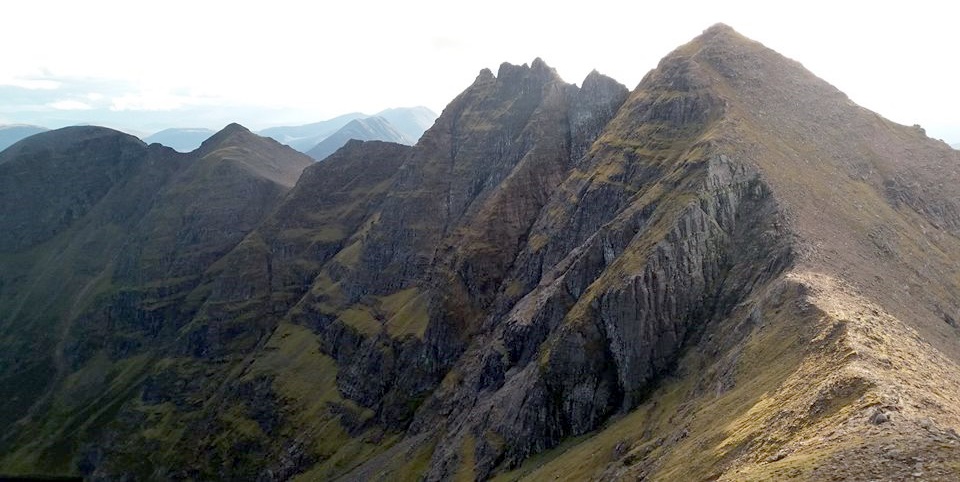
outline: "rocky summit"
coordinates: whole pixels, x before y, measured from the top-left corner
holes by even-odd
[[[564,82],[543,60],[482,71],[414,145],[352,140],[321,162],[232,124],[186,155],[107,129],[79,126],[35,135],[0,152],[0,474],[7,476],[68,476],[99,480],[920,480],[957,480],[960,469],[960,151],[856,105],[841,92],[792,61],[720,24],[667,55],[632,91],[595,71],[578,86]]]

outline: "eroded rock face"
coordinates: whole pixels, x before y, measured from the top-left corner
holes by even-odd
[[[594,70],[584,80],[581,87],[573,97],[570,108],[571,158],[575,162],[580,160],[626,100],[629,93],[626,87]]]
[[[252,327],[249,321],[256,317],[267,329],[293,307],[314,282],[323,265],[349,244],[350,238],[369,217],[383,199],[390,181],[407,155],[409,146],[376,141],[368,142],[350,141],[327,162],[310,165],[304,172],[299,182],[260,226],[251,232],[229,253],[206,273],[202,290],[210,293],[199,310],[198,318],[207,321],[195,329],[205,331],[203,351],[233,349],[217,333],[229,329],[245,331]]]
[[[340,341],[330,343],[342,369],[338,381],[342,394],[381,413],[380,419],[392,426],[406,426],[420,400],[425,399],[469,343],[471,335],[477,331],[539,213],[579,154],[570,141],[589,144],[625,97],[626,89],[609,79],[593,73],[583,90],[564,83],[539,59],[530,66],[501,65],[497,77],[482,72],[473,85],[453,101],[400,167],[365,236],[351,240],[359,254],[348,264],[335,258],[325,271],[337,286],[343,308],[368,305],[362,297],[383,296],[416,286],[429,306],[423,337],[398,342],[383,334],[346,344],[356,349],[343,349]],[[329,290],[314,290],[301,304],[305,314],[295,316],[300,322],[315,327],[324,339],[339,340],[357,336],[336,317],[316,312],[312,307],[335,299]]]
[[[239,126],[230,126],[202,146],[184,172],[170,174],[174,187],[187,179],[218,179],[230,170],[254,176],[225,177],[252,202],[233,206],[217,190],[197,185],[157,192],[156,206],[175,206],[144,213],[150,234],[120,252],[116,279],[146,288],[124,291],[89,310],[78,341],[66,345],[70,366],[79,370],[105,345],[116,363],[149,349],[143,342],[162,335],[179,340],[169,353],[182,359],[146,372],[142,401],[149,406],[173,405],[182,423],[208,435],[198,442],[206,453],[226,456],[215,434],[232,429],[236,417],[248,417],[259,427],[258,435],[241,437],[233,447],[290,460],[270,469],[270,477],[301,471],[323,457],[293,447],[277,448],[271,439],[298,420],[296,412],[285,413],[279,393],[291,387],[274,377],[226,379],[216,390],[193,382],[199,374],[213,374],[243,353],[257,360],[270,339],[279,322],[284,319],[314,331],[319,352],[334,363],[337,398],[321,411],[353,438],[382,429],[437,439],[428,477],[444,479],[460,464],[464,441],[473,440],[476,473],[482,477],[595,427],[616,411],[632,407],[658,377],[666,373],[691,334],[739,298],[729,273],[763,277],[741,266],[748,261],[730,245],[772,214],[771,200],[753,172],[712,152],[704,137],[722,106],[687,64],[669,65],[646,80],[628,101],[626,88],[593,71],[579,88],[565,83],[539,58],[529,66],[502,65],[496,77],[486,71],[452,103],[415,148],[376,142],[350,143],[321,164],[311,166],[281,202],[286,179],[262,152],[272,152]],[[120,446],[116,428],[106,444],[90,449],[104,456],[95,473],[109,473]],[[110,336],[97,319],[134,324],[133,337]],[[188,464],[200,475],[219,459],[207,457]],[[141,424],[141,412],[129,406],[120,419]],[[236,459],[238,474],[251,473],[246,459]],[[790,261],[783,252],[770,274]],[[156,470],[172,474],[180,470],[161,463]],[[203,199],[180,208],[178,200]]]
[[[803,289],[788,282],[799,263],[825,270],[852,269],[861,286],[883,286],[878,270],[910,265],[911,287],[955,277],[956,197],[948,184],[931,182],[935,166],[946,180],[956,176],[956,154],[878,120],[796,65],[719,25],[667,57],[632,91],[593,71],[579,87],[564,83],[542,60],[481,71],[474,83],[453,101],[416,146],[351,141],[319,165],[232,124],[192,154],[181,154],[114,136],[93,164],[111,174],[64,188],[65,199],[29,207],[39,214],[27,242],[0,239],[0,327],[44,334],[0,339],[14,362],[0,366],[0,379],[33,405],[1,401],[0,421],[25,420],[18,431],[0,439],[0,460],[58,461],[63,473],[78,468],[92,478],[239,479],[284,480],[296,475],[321,480],[490,478],[644,403],[685,359],[687,370],[713,370],[693,377],[690,397],[735,390],[740,367],[765,384],[758,394],[739,390],[748,399],[779,388],[757,365],[737,365],[741,352],[763,359],[780,348],[778,336],[806,336],[804,325],[842,312],[808,310]],[[656,474],[663,454],[629,465],[651,453],[638,438],[617,442],[604,477]],[[645,444],[712,443],[711,425],[701,433],[655,423]],[[939,334],[954,328],[955,296],[930,289]],[[794,352],[776,374],[796,377],[807,353],[796,340],[782,344]],[[926,162],[904,167],[895,156],[864,158],[862,152],[933,152]],[[78,219],[46,216],[69,198],[82,200]],[[859,144],[849,149],[819,147],[810,141],[849,135]],[[704,464],[754,450],[745,442],[734,449],[713,450]],[[779,448],[743,458],[779,462],[790,456]],[[98,132],[80,132],[68,145],[98,146]],[[793,430],[789,414],[767,414],[779,428]],[[0,160],[0,171],[24,166],[7,152]],[[26,261],[8,262],[10,250],[35,250]],[[838,344],[826,357],[841,365],[849,356]],[[917,269],[916,256],[938,256],[942,263]],[[840,204],[835,193],[858,193],[858,204]],[[41,360],[22,356],[39,347],[55,355]],[[744,348],[748,337],[777,345]],[[795,106],[808,104],[814,112],[797,117]],[[58,413],[47,422],[25,414]],[[827,412],[819,401],[802,412]],[[41,307],[42,287],[55,294]],[[165,449],[189,443],[190,453]],[[887,290],[900,301],[909,290]],[[83,427],[63,437],[62,426]]]
[[[413,420],[409,434],[430,434],[437,439],[427,479],[446,480],[466,463],[483,479],[500,467],[510,467],[568,437],[590,432],[615,412],[630,409],[644,398],[658,378],[668,373],[686,344],[710,321],[721,317],[792,264],[791,246],[775,201],[757,171],[746,162],[724,156],[711,135],[724,113],[725,101],[711,89],[708,72],[684,57],[666,58],[604,125],[587,153],[575,161],[527,225],[523,238],[500,238],[496,249],[475,257],[487,261],[486,272],[471,263],[472,241],[482,239],[485,226],[509,224],[511,216],[498,216],[508,223],[477,222],[478,228],[455,238],[448,249],[454,270],[439,270],[446,292],[440,318],[432,318],[427,334],[458,331],[475,335]],[[587,79],[579,99],[616,99],[616,89],[602,90],[602,79]],[[568,114],[567,121],[578,132],[590,132],[588,116]],[[489,264],[503,255],[505,270]],[[494,288],[484,288],[477,280],[490,280]],[[598,112],[605,112],[601,102],[593,104]]]
[[[556,444],[565,437],[589,432],[616,411],[629,409],[639,402],[657,379],[668,372],[687,340],[711,320],[723,317],[754,288],[774,278],[790,265],[792,256],[783,232],[768,230],[777,217],[775,203],[756,175],[722,157],[711,160],[701,196],[681,211],[669,232],[652,246],[646,259],[629,261],[604,258],[604,252],[630,252],[631,246],[612,246],[603,239],[617,238],[616,234],[603,229],[528,296],[521,300],[492,333],[482,338],[465,357],[458,389],[441,393],[420,415],[412,430],[427,430],[446,421],[447,433],[436,452],[430,478],[441,480],[451,476],[465,436],[476,440],[477,474],[482,478],[501,463],[508,467]],[[607,285],[604,280],[613,273],[617,280]]]

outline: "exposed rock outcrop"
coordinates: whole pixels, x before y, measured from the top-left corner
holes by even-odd
[[[0,376],[0,424],[0,472],[83,474],[93,479],[184,479],[433,480],[506,478],[556,479],[752,480],[901,477],[919,470],[945,479],[957,471],[960,380],[960,261],[959,152],[863,109],[795,63],[719,24],[664,58],[633,91],[593,71],[579,87],[565,83],[543,60],[482,71],[415,146],[353,140],[320,164],[233,124],[187,155],[105,130],[88,128],[47,133],[24,141],[0,155],[0,196],[26,211],[0,216]],[[49,199],[28,198],[29,191],[61,171],[73,174]],[[192,451],[170,450],[189,442]]]

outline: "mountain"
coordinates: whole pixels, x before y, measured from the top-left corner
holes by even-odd
[[[955,149],[960,149],[960,143],[954,143],[950,145]]]
[[[280,142],[288,145],[301,152],[305,152],[314,147],[318,143],[338,130],[353,120],[368,117],[365,113],[349,113],[325,121],[297,126],[272,127],[258,132],[262,136],[270,137]]]
[[[42,127],[29,125],[18,125],[0,125],[0,151],[2,151],[20,140],[35,134],[47,131],[47,129]]]
[[[102,127],[72,127],[34,135],[0,154],[0,201],[4,205],[0,233],[0,321],[4,359],[0,373],[3,396],[0,419],[2,430],[0,472],[72,473],[77,470],[70,460],[94,434],[104,429],[124,399],[129,400],[131,383],[141,383],[159,361],[160,346],[173,341],[197,307],[189,296],[209,268],[242,240],[280,201],[312,159],[266,138],[259,137],[233,124],[206,141],[197,151],[184,155],[157,144],[148,146],[134,137]]]
[[[366,118],[353,120],[306,152],[306,154],[319,161],[324,159],[341,147],[351,139],[364,141],[369,140],[376,140],[392,142],[409,145],[415,143],[400,132],[388,121],[381,117],[375,116]]]
[[[204,128],[170,128],[158,132],[143,138],[143,141],[149,144],[158,143],[170,147],[179,152],[189,152],[198,148],[204,140],[215,134],[215,131]]]
[[[437,114],[428,108],[421,106],[416,107],[402,108],[393,108],[384,110],[374,115],[381,117],[386,120],[407,138],[411,144],[415,143],[423,134],[427,130],[431,127],[437,118]]]
[[[381,131],[380,137],[356,137],[363,140],[385,140],[410,144],[415,143],[437,118],[436,114],[426,107],[389,108],[373,116],[360,113],[350,113],[326,121],[298,126],[268,128],[259,132],[260,135],[271,137],[302,152],[306,152],[353,121],[373,117],[380,117],[392,125],[391,129],[372,127]],[[371,127],[355,127],[350,128],[357,132],[368,131]],[[392,132],[387,136],[383,131],[399,131],[399,136]]]
[[[187,155],[105,129],[79,128],[41,133],[0,154],[0,447],[0,475],[84,476],[91,479],[512,480],[955,480],[960,466],[960,152],[860,107],[802,66],[719,24],[667,55],[632,91],[595,71],[578,86],[566,83],[542,60],[481,71],[414,146],[354,139],[319,163],[233,124]]]

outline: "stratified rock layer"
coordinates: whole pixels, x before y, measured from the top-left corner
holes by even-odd
[[[866,111],[790,60],[718,24],[669,55],[632,91],[594,71],[578,87],[564,82],[541,60],[482,71],[415,146],[353,140],[319,164],[233,124],[187,155],[106,130],[83,127],[35,136],[0,154],[0,197],[19,207],[0,219],[0,299],[2,415],[0,474],[85,475],[92,479],[447,480],[464,478],[734,480],[913,477],[916,472],[944,481],[958,473],[960,374],[960,157],[946,145]],[[46,198],[29,194],[47,184],[58,188]]]

